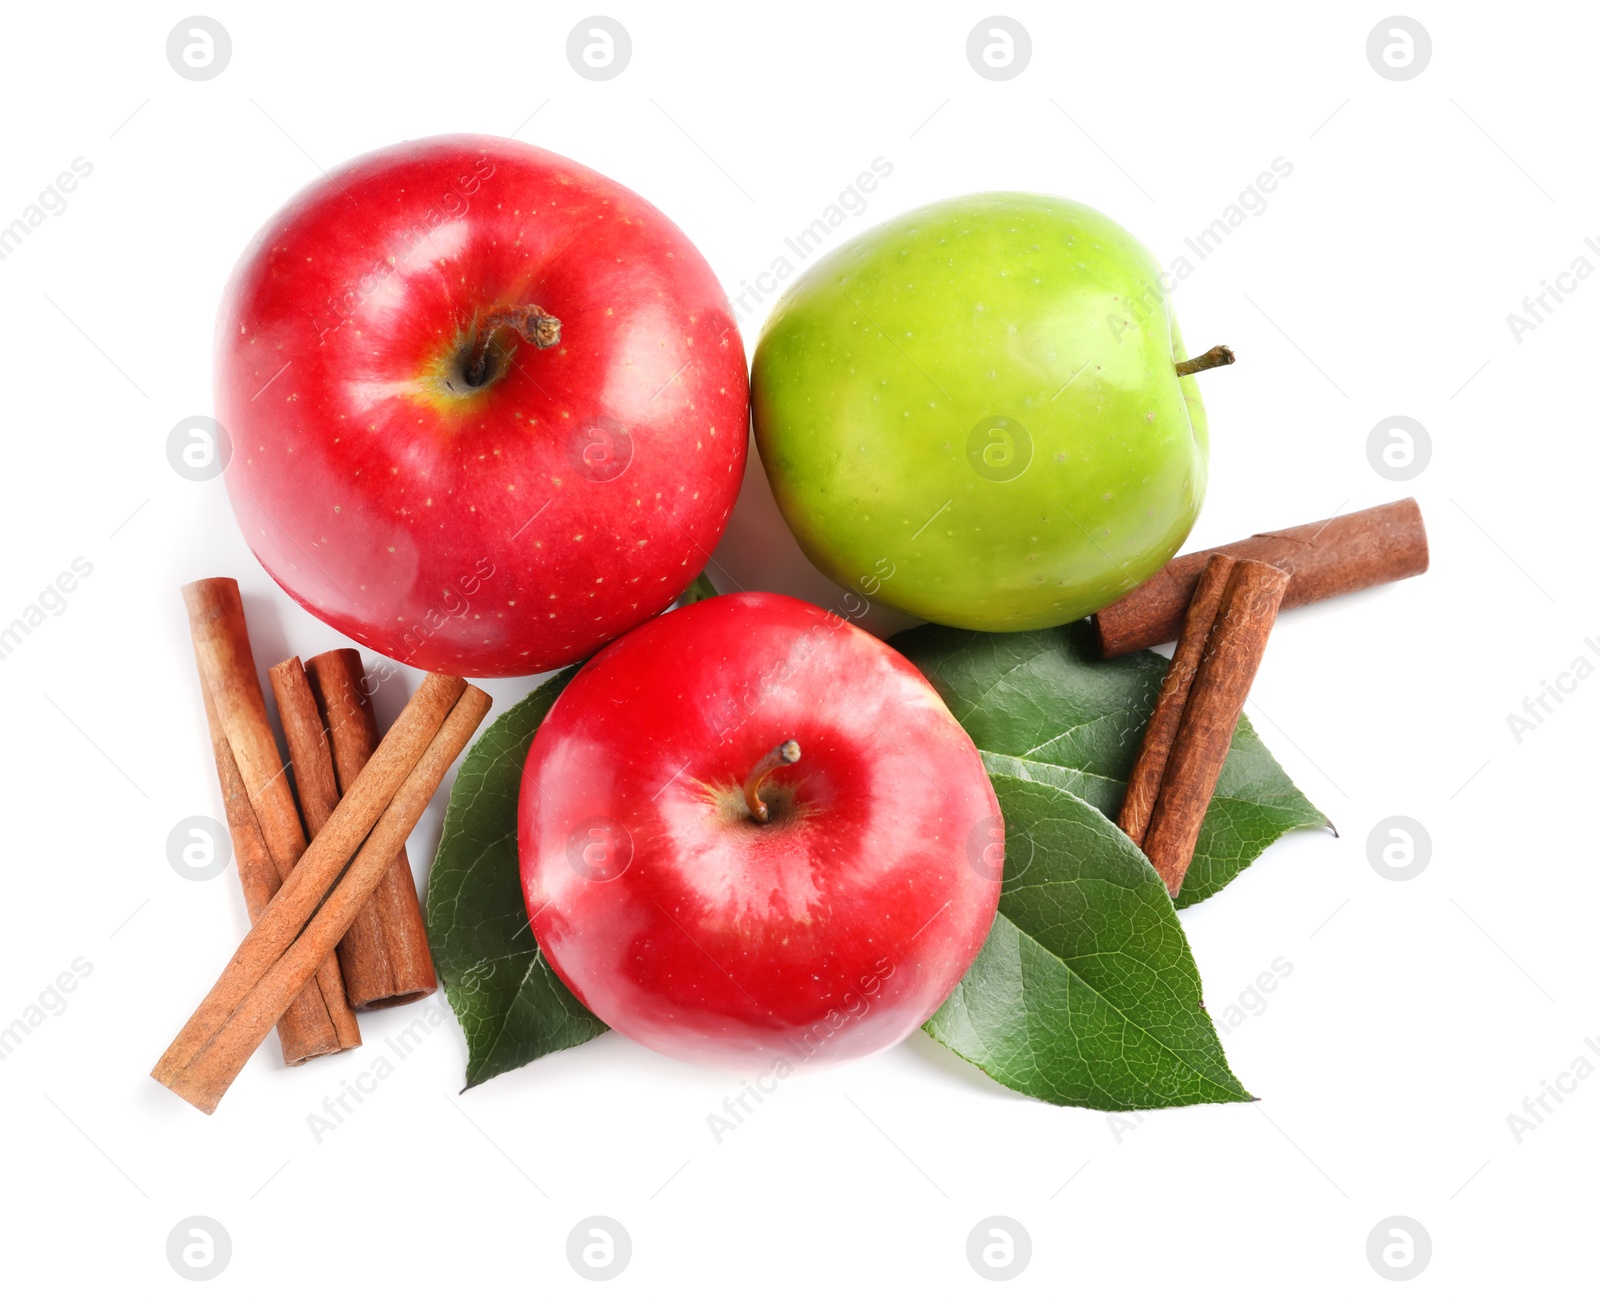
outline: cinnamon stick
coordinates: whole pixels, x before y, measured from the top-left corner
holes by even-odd
[[[314,838],[338,804],[340,793],[328,739],[307,675],[298,656],[269,668],[268,676],[286,740],[300,807],[309,834]],[[357,919],[336,950],[348,1000],[356,1007],[364,1006],[364,975],[370,964],[354,945],[362,939],[374,937],[375,917],[369,916],[370,904]]]
[[[1142,846],[1196,674],[1200,666],[1235,559],[1220,552],[1211,556],[1200,578],[1187,611],[1171,663],[1163,679],[1130,776],[1117,824],[1134,843]]]
[[[438,988],[422,907],[403,845],[372,895],[382,947],[382,965],[374,956],[370,968],[386,972],[382,981],[363,982],[369,1004],[383,1006],[404,1004],[432,994]],[[360,654],[351,648],[318,655],[307,664],[312,689],[327,727],[340,793],[352,786],[383,737],[364,676]]]
[[[1230,572],[1178,727],[1142,847],[1173,897],[1178,896],[1238,722],[1291,576],[1287,572],[1256,560],[1238,560]]]
[[[380,741],[380,734],[370,698],[361,688],[361,658],[357,651],[347,649],[321,654],[304,665],[295,657],[273,667],[269,674],[288,744],[303,813],[312,836],[319,832],[344,792],[353,784]],[[431,994],[438,988],[422,913],[408,860],[403,847],[337,947],[339,962],[351,1003],[359,1009],[401,1005]]]
[[[235,861],[249,917],[253,924],[282,883],[266,844],[209,691],[203,678],[201,688]],[[287,1065],[297,1065],[318,1056],[343,1050],[317,984],[308,984],[285,1012],[277,1027],[282,1056]]]
[[[251,649],[238,586],[232,578],[212,578],[188,584],[182,589],[203,693],[233,761],[275,875],[268,899],[291,873],[307,845],[287,774],[269,723]],[[360,1045],[361,1039],[336,960],[330,960],[316,971],[317,992],[333,1032],[335,1045],[326,1049],[294,1034],[284,1057],[290,1062]]]
[[[1281,607],[1289,608],[1421,574],[1429,568],[1428,540],[1417,501],[1410,499],[1278,531],[1257,534],[1237,542],[1180,556],[1142,585],[1094,616],[1093,623],[1103,656],[1112,657],[1173,640],[1181,630],[1184,614],[1206,562],[1215,553],[1265,562],[1292,574]]]
[[[425,679],[367,765],[313,841],[300,864],[257,921],[209,993],[152,1071],[153,1077],[208,1114],[288,1004],[328,958],[415,825],[448,770],[488,711],[490,697],[457,678],[431,675]]]

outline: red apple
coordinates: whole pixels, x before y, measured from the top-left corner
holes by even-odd
[[[487,136],[448,136],[396,145],[358,158],[309,186],[266,224],[233,273],[220,310],[216,341],[217,414],[234,447],[225,479],[242,529],[257,558],[292,597],[332,626],[375,650],[421,668],[474,676],[527,674],[573,662],[668,606],[698,573],[721,534],[742,480],[747,438],[747,377],[743,347],[724,294],[703,258],[674,224],[634,192],[580,165],[535,147]]]
[[[883,642],[809,604],[778,594],[741,594],[703,601],[653,620],[599,653],[567,686],[536,733],[524,772],[518,818],[522,879],[533,931],[552,968],[580,1000],[607,1024],[643,1044],[682,1059],[749,1057],[779,1068],[864,1055],[903,1040],[943,1002],[981,948],[996,914],[1004,840],[997,803],[975,746],[916,668]]]

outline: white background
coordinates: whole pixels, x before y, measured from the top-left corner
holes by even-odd
[[[0,1286],[21,1295],[110,1286],[137,1294],[191,1293],[164,1253],[174,1223],[199,1213],[225,1224],[234,1257],[208,1294],[592,1293],[566,1261],[566,1233],[591,1213],[624,1223],[634,1258],[607,1293],[987,1293],[965,1256],[968,1230],[992,1213],[1018,1219],[1034,1242],[1016,1294],[1387,1294],[1365,1254],[1369,1230],[1395,1213],[1423,1223],[1434,1247],[1416,1295],[1497,1295],[1589,1286],[1600,1078],[1587,1080],[1519,1144],[1505,1118],[1600,1038],[1591,930],[1597,904],[1593,745],[1600,681],[1587,681],[1519,745],[1505,717],[1580,655],[1600,666],[1593,548],[1595,279],[1517,343],[1505,317],[1600,236],[1593,158],[1595,15],[1577,7],[1439,5],[1411,11],[1432,33],[1433,61],[1414,81],[1381,79],[1364,52],[1381,7],[1017,4],[1034,56],[1014,81],[982,80],[964,56],[974,5],[619,5],[634,57],[615,81],[582,80],[564,54],[582,7],[282,4],[209,8],[232,34],[232,63],[211,82],[181,80],[164,56],[180,7],[9,5],[0,64],[0,224],[19,214],[77,156],[94,172],[0,269],[7,392],[0,623],[15,617],[78,555],[94,572],[0,669],[7,855],[0,919],[0,1023],[82,956],[94,972],[0,1068],[5,1130]],[[1166,262],[1280,155],[1294,173],[1176,293],[1176,310],[1192,348],[1232,343],[1240,364],[1203,380],[1213,430],[1212,490],[1193,540],[1200,544],[1417,494],[1433,538],[1433,570],[1423,579],[1284,616],[1249,707],[1268,744],[1342,833],[1292,835],[1222,894],[1183,916],[1216,1013],[1281,956],[1294,972],[1223,1044],[1259,1103],[1158,1112],[1130,1130],[1006,1093],[920,1035],[882,1057],[789,1082],[719,1145],[705,1120],[740,1079],[660,1059],[614,1035],[457,1096],[466,1048],[451,1019],[319,1145],[306,1120],[419,1012],[367,1016],[367,1051],[287,1071],[266,1045],[213,1118],[202,1117],[145,1076],[244,931],[236,879],[189,883],[169,868],[164,841],[181,817],[221,814],[178,585],[230,573],[244,586],[258,664],[342,643],[274,588],[240,541],[221,482],[184,482],[164,459],[168,430],[210,406],[211,323],[226,272],[259,223],[321,169],[381,144],[452,129],[519,135],[619,178],[670,213],[735,293],[879,155],[895,170],[834,242],[922,201],[987,187],[1058,191],[1111,213]],[[825,593],[778,531],[756,459],[723,551],[724,583]],[[1395,413],[1421,420],[1435,449],[1420,477],[1392,484],[1368,465],[1368,431]],[[1393,813],[1422,821],[1434,843],[1427,870],[1398,884],[1368,865],[1367,833]],[[410,842],[420,876],[436,843],[443,794]],[[504,707],[530,682],[483,682]]]

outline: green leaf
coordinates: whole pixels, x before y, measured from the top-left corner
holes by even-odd
[[[1108,1110],[1133,1110],[1252,1099],[1233,1074],[1201,999],[1200,979],[1180,923],[1162,882],[1133,843],[1086,801],[1057,785],[1000,774],[991,776],[1006,824],[1006,864],[997,920],[982,951],[955,991],[924,1028],[931,1035],[1007,1087],[1052,1103]]]
[[[467,1088],[552,1052],[580,1044],[606,1031],[606,1026],[579,1003],[546,962],[531,932],[521,886],[516,834],[518,801],[523,768],[535,731],[578,668],[570,668],[541,684],[527,698],[504,713],[483,733],[463,762],[449,799],[440,843],[426,893],[426,915],[433,961],[468,1042]]]
[[[1097,657],[1086,622],[1060,628],[1008,634],[975,633],[926,624],[900,634],[890,642],[924,672],[985,756],[990,770],[1055,785],[1081,798],[1114,819],[1168,660],[1147,650],[1107,660]],[[1181,908],[1205,899],[1225,886],[1281,835],[1295,828],[1329,826],[1328,820],[1292,783],[1245,718],[1241,719],[1176,905]]]
[[[703,570],[694,580],[678,599],[675,607],[682,608],[705,599],[713,598],[718,594],[708,575],[708,571]]]

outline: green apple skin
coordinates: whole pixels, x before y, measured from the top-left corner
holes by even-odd
[[[763,330],[752,367],[754,437],[783,517],[812,563],[848,589],[932,621],[972,630],[1011,631],[1058,625],[1097,611],[1151,576],[1177,552],[1197,516],[1206,487],[1208,434],[1198,386],[1174,368],[1186,355],[1153,258],[1126,230],[1091,208],[1055,197],[1004,192],[959,197],[915,209],[864,233],[813,266],[790,287]]]

